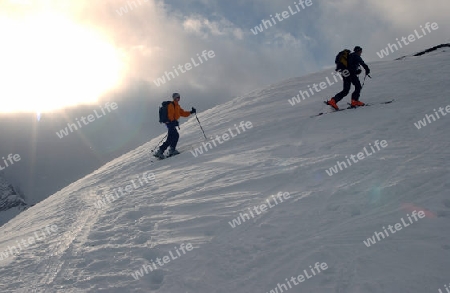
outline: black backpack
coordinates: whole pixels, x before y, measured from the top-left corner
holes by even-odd
[[[336,69],[336,71],[341,71],[347,69],[348,65],[348,57],[351,52],[350,50],[346,49],[344,49],[344,50],[338,53],[335,59]]]
[[[169,118],[168,117],[168,105],[172,103],[175,107],[175,103],[174,105],[173,101],[164,101],[160,107],[159,110],[159,122],[162,123],[170,122]]]

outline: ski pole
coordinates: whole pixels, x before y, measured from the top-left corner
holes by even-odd
[[[195,112],[195,116],[198,122],[201,129],[206,140],[207,140],[207,138],[203,129],[197,116]]]
[[[370,79],[371,77],[371,76],[367,74],[366,74],[364,78],[363,83],[361,87],[361,90],[364,86],[367,75]]]
[[[158,148],[162,141],[166,138],[168,134],[166,134],[163,138],[151,152],[151,153],[155,153],[153,152],[157,149],[155,148]]]

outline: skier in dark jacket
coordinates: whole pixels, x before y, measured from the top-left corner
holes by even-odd
[[[161,145],[159,149],[153,156],[163,159],[165,158],[164,153],[167,148],[170,147],[168,156],[172,156],[180,153],[176,150],[176,146],[179,138],[179,134],[176,128],[179,124],[178,120],[181,116],[184,117],[188,117],[192,114],[196,113],[196,109],[194,107],[190,112],[182,109],[179,104],[180,98],[180,93],[173,93],[172,97],[173,99],[173,103],[169,104],[167,110],[168,110],[167,114],[169,121],[165,123],[168,129],[168,135],[166,141]]]
[[[365,70],[366,75],[370,75],[370,70],[361,57],[362,51],[362,47],[356,46],[353,53],[348,56],[347,64],[348,63],[347,69],[342,72],[344,86],[342,91],[337,94],[326,103],[334,108],[334,109],[339,110],[337,103],[349,93],[352,83],[355,87],[355,90],[352,94],[351,106],[354,107],[362,106],[366,105],[363,102],[359,101],[360,93],[362,87],[358,75],[362,72],[359,68],[360,64]]]

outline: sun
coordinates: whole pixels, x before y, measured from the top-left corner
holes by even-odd
[[[0,34],[2,38],[0,49],[0,112],[47,112],[74,105],[94,103],[105,92],[119,85],[122,79],[124,70],[124,61],[119,51],[101,35],[93,30],[78,24],[63,16],[49,12],[22,18],[10,18],[0,15]]]

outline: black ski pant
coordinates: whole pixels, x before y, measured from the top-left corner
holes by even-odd
[[[166,140],[160,147],[160,149],[163,153],[169,146],[173,149],[175,149],[177,145],[179,138],[179,134],[176,128],[177,125],[178,127],[178,122],[173,122],[166,124],[168,129],[168,135]]]
[[[344,86],[342,91],[335,95],[334,99],[336,103],[343,99],[346,95],[347,96],[350,90],[352,83],[355,87],[355,89],[352,95],[352,100],[359,100],[360,94],[362,87],[358,76],[354,74],[352,74],[348,76],[347,77],[343,76],[343,84]]]

